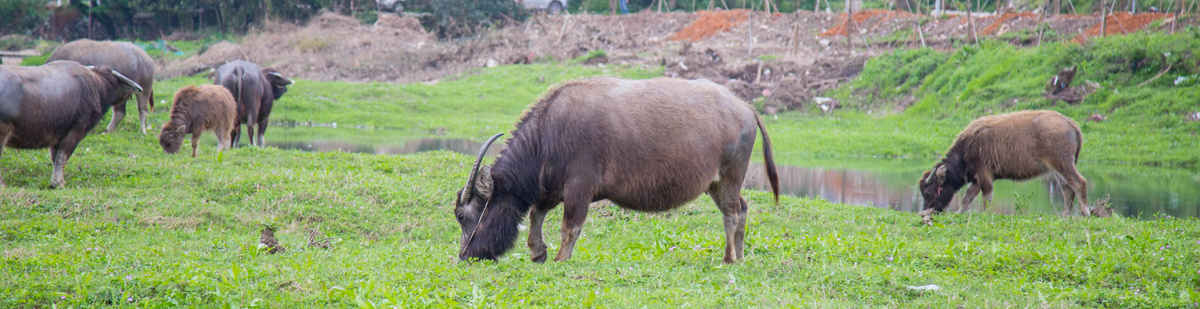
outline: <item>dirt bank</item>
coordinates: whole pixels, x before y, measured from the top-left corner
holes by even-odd
[[[803,11],[783,15],[735,10],[691,13],[641,13],[614,16],[581,14],[577,15],[536,16],[523,23],[490,31],[474,38],[440,41],[422,28],[415,18],[380,13],[377,23],[365,26],[353,18],[326,12],[306,25],[268,24],[253,31],[238,43],[216,43],[198,56],[165,64],[164,77],[194,74],[235,59],[245,59],[276,68],[292,76],[311,80],[373,81],[397,83],[423,82],[460,74],[472,68],[494,65],[568,60],[602,49],[608,56],[587,65],[665,66],[666,76],[712,79],[729,87],[747,100],[766,96],[766,104],[779,111],[810,104],[813,95],[857,76],[868,58],[895,48],[925,46],[950,49],[954,43],[1013,33],[1036,33],[1038,15],[1029,12],[995,15],[975,13],[969,23],[965,14],[937,18],[905,12],[867,9],[854,15],[852,20],[843,15]],[[1046,24],[1064,39],[1098,34],[1098,16],[1057,15],[1046,18]],[[1106,29],[1111,35],[1136,31],[1165,16],[1144,14],[1132,15],[1117,13]],[[1009,40],[1017,44],[1036,44],[1031,39],[1018,37]],[[853,35],[847,44],[846,33]]]

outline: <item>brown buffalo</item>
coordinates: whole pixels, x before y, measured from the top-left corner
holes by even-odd
[[[232,132],[236,122],[237,113],[235,100],[228,90],[221,86],[215,85],[202,85],[198,86],[188,86],[181,89],[175,94],[170,120],[163,125],[159,137],[160,144],[166,153],[171,154],[177,153],[181,147],[184,135],[191,133],[192,157],[196,157],[199,139],[204,131],[213,131],[218,141],[217,151],[230,148]]]
[[[481,149],[464,187],[456,197],[455,215],[462,228],[460,259],[495,259],[511,248],[518,234],[518,224],[526,214],[530,213],[530,231],[528,242],[533,262],[544,262],[547,254],[542,235],[542,225],[546,214],[560,203],[565,204],[562,231],[562,245],[555,260],[562,261],[570,258],[586,217],[589,203],[606,199],[623,208],[651,212],[671,210],[707,192],[723,213],[726,243],[724,261],[730,263],[742,258],[748,203],[739,195],[758,131],[762,132],[764,160],[773,191],[778,201],[778,179],[773,160],[770,140],[761,120],[750,107],[725,88],[706,80],[691,81],[665,78],[637,81],[608,78],[596,78],[569,82],[550,90],[522,116],[501,154],[491,167],[478,168],[488,147],[500,134],[493,137]]]
[[[1065,179],[1067,185],[1063,189],[1066,204],[1064,211],[1068,215],[1078,192],[1081,198],[1080,210],[1084,216],[1089,215],[1086,181],[1077,171],[1076,164],[1083,140],[1083,136],[1076,122],[1054,111],[1021,111],[1007,114],[987,116],[974,120],[961,132],[943,160],[921,176],[919,187],[926,203],[922,216],[927,216],[943,211],[960,188],[970,183],[962,202],[962,210],[967,208],[982,190],[985,210],[992,199],[993,181],[1003,179],[1020,181],[1035,178],[1054,170]]]
[[[65,44],[55,49],[47,61],[66,60],[73,60],[85,65],[104,65],[112,68],[142,86],[144,90],[137,92],[137,102],[142,135],[146,133],[146,118],[149,110],[153,108],[154,102],[152,86],[156,69],[153,59],[141,48],[134,44],[128,42],[96,41],[82,39]],[[130,98],[126,97],[118,103],[113,104],[113,117],[105,131],[112,132],[124,117],[126,112],[125,101]]]
[[[218,68],[216,72],[215,84],[224,86],[232,93],[237,102],[239,124],[235,126],[233,134],[233,146],[239,145],[240,137],[240,124],[245,123],[247,127],[247,136],[251,144],[260,146],[264,145],[264,136],[268,123],[268,118],[273,106],[273,102],[279,99],[287,90],[287,86],[294,82],[285,77],[277,71],[270,68],[262,69],[256,64],[241,60],[237,60],[225,64]]]
[[[79,143],[98,122],[111,106],[128,98],[131,93],[143,90],[137,83],[125,77],[115,70],[104,66],[86,67],[74,61],[57,61],[36,67],[0,66],[0,153],[5,146],[21,149],[49,148],[53,167],[51,186],[60,187],[66,183],[62,172],[66,163]],[[5,184],[0,176],[0,187]]]

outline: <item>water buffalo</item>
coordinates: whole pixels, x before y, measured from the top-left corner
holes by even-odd
[[[1054,111],[1021,111],[1013,113],[981,117],[973,121],[957,136],[956,140],[940,163],[936,164],[932,170],[924,172],[918,183],[926,204],[921,214],[926,217],[944,211],[956,192],[967,183],[971,184],[963,198],[963,209],[967,208],[982,190],[985,210],[992,199],[993,181],[1003,179],[1022,181],[1043,175],[1053,170],[1063,177],[1067,185],[1062,189],[1066,201],[1064,213],[1069,214],[1077,192],[1081,198],[1080,210],[1084,216],[1089,215],[1086,181],[1077,171],[1076,165],[1083,139],[1080,129],[1075,121]]]
[[[99,121],[111,106],[125,100],[134,92],[142,92],[143,88],[114,69],[102,65],[90,68],[73,61],[57,61],[36,67],[0,66],[0,153],[5,146],[21,149],[49,148],[53,166],[51,181],[53,188],[65,185],[63,170],[67,161],[78,144]],[[0,187],[5,184],[0,176]]]
[[[199,139],[203,131],[213,131],[218,141],[217,151],[229,148],[231,144],[232,132],[236,125],[237,107],[235,100],[228,90],[218,85],[202,85],[198,86],[188,86],[181,89],[175,94],[170,120],[163,125],[159,137],[160,144],[166,153],[171,154],[178,152],[181,147],[184,134],[192,133],[192,157],[196,157]]]
[[[479,167],[487,148],[500,134],[494,135],[481,149],[464,187],[456,196],[455,216],[462,229],[460,259],[495,259],[511,248],[518,234],[518,224],[526,214],[530,213],[530,234],[527,242],[534,262],[545,262],[547,248],[542,237],[542,225],[546,214],[560,203],[565,204],[562,231],[562,246],[554,260],[562,261],[570,258],[586,217],[589,203],[606,199],[623,208],[651,212],[671,210],[707,192],[723,213],[726,243],[724,261],[730,263],[742,259],[748,205],[740,192],[758,131],[763,134],[763,151],[767,173],[777,202],[779,185],[769,138],[761,120],[751,107],[723,87],[706,80],[686,80],[662,78],[638,81],[609,78],[595,78],[569,82],[551,89],[520,118],[505,148],[492,166]]]
[[[73,60],[85,65],[104,65],[115,69],[143,87],[143,90],[136,93],[141,130],[141,134],[146,134],[146,120],[149,110],[153,108],[154,102],[152,86],[156,68],[153,60],[143,49],[136,45],[128,42],[96,41],[82,39],[67,43],[54,50],[47,61],[66,60]],[[112,132],[124,117],[126,113],[125,101],[129,98],[113,104],[113,116],[105,131]]]
[[[237,102],[239,124],[235,125],[233,136],[233,146],[239,145],[240,137],[240,124],[245,123],[247,127],[247,136],[251,144],[261,146],[265,144],[263,139],[268,123],[268,118],[275,100],[279,99],[287,90],[287,86],[294,82],[272,68],[262,69],[256,64],[240,60],[235,60],[219,67],[216,73],[215,84],[222,85],[232,93]],[[257,124],[257,144],[255,136]]]

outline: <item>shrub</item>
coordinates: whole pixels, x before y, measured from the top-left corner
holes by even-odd
[[[426,28],[436,29],[440,38],[454,38],[467,37],[475,35],[484,29],[510,22],[519,22],[524,20],[528,14],[516,2],[509,0],[445,0],[432,3],[433,9],[432,18],[427,21],[433,25],[426,24]]]

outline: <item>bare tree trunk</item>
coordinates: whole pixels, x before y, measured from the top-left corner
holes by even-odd
[[[715,0],[710,0],[708,5],[707,10],[711,11],[715,9]]]
[[[619,4],[618,0],[609,0],[610,14],[611,15],[617,15]]]

